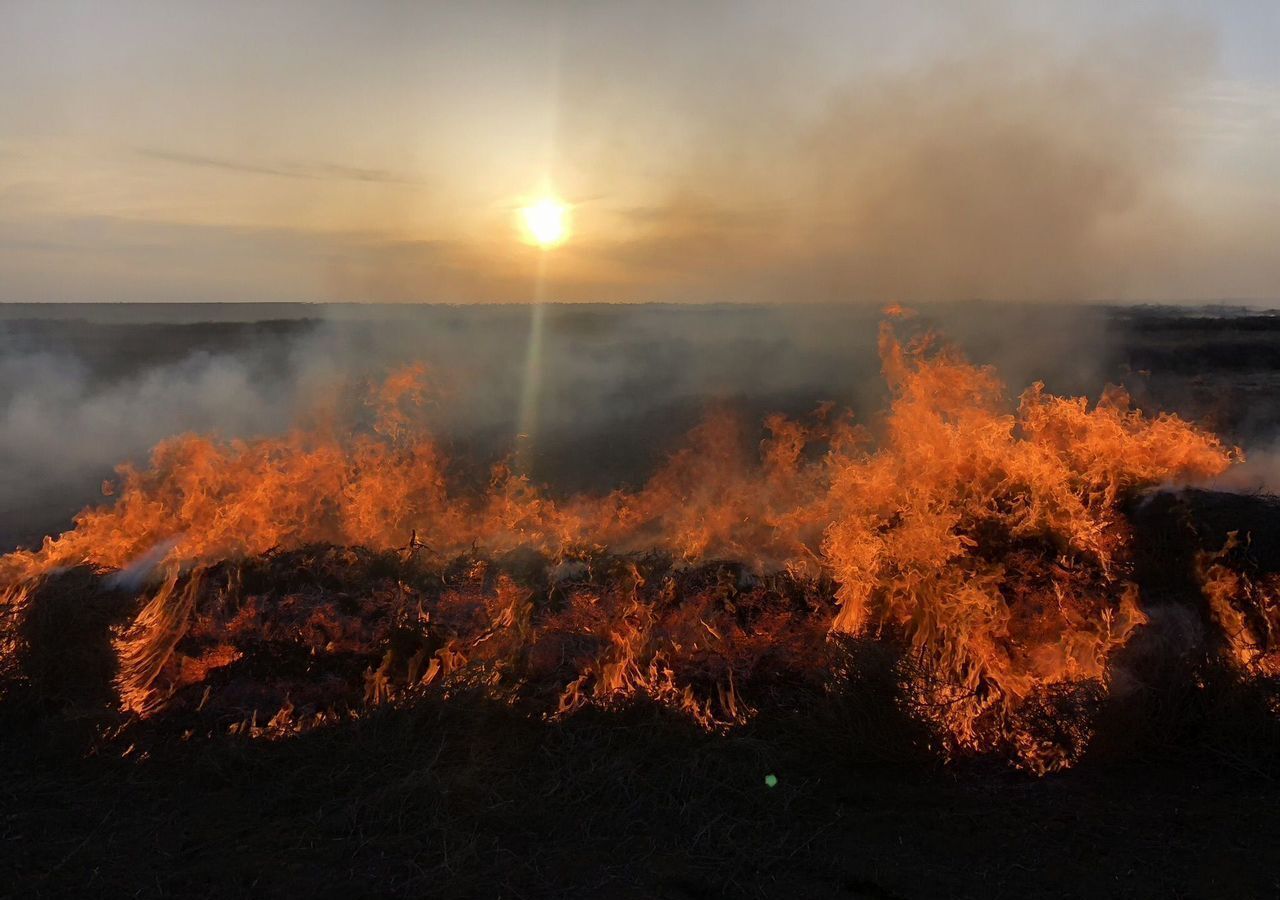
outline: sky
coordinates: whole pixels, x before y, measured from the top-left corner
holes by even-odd
[[[241,301],[524,302],[531,300],[709,302],[922,302],[957,299],[1277,302],[1280,280],[1280,4],[1269,0],[1079,0],[1059,3],[820,0],[705,2],[244,2],[0,0],[0,301]],[[521,240],[518,210],[550,192],[570,206],[570,239],[545,252]]]

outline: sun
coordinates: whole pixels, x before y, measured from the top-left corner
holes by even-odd
[[[520,208],[520,219],[527,241],[545,249],[561,244],[567,239],[569,232],[569,207],[553,196],[547,196],[530,205]]]

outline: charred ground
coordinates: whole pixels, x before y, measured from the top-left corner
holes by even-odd
[[[1277,888],[1276,748],[1280,741],[1269,690],[1241,681],[1220,664],[1192,571],[1197,550],[1218,545],[1224,521],[1278,527],[1276,504],[1229,494],[1160,495],[1135,508],[1145,597],[1153,622],[1115,663],[1123,686],[1102,703],[1079,698],[1099,730],[1088,754],[1072,771],[1037,780],[982,760],[943,766],[930,748],[931,737],[899,704],[891,640],[847,644],[850,677],[834,692],[770,670],[759,716],[743,727],[711,734],[651,703],[550,721],[476,691],[405,696],[368,708],[369,672],[385,667],[392,646],[409,658],[419,634],[397,631],[385,608],[370,609],[363,626],[380,637],[364,652],[310,653],[278,628],[256,626],[239,640],[245,656],[171,705],[169,714],[104,740],[124,723],[115,697],[112,636],[138,610],[131,594],[82,569],[61,573],[34,602],[19,685],[1,704],[6,885],[13,895],[261,896],[296,895],[679,897],[729,896],[902,897],[945,896],[1265,896]],[[299,625],[297,608],[271,610],[273,600],[301,596],[360,617],[360,596],[405,583],[431,592],[442,570],[406,555],[314,547],[250,561],[242,572],[246,589],[258,592],[267,618]],[[323,682],[330,700],[337,684],[358,718],[338,719],[295,736],[263,740],[271,726],[251,712]],[[742,572],[730,564],[710,564],[681,574],[687,589],[738,582]],[[494,572],[534,581],[545,572],[538,559],[494,560]],[[1239,561],[1259,571],[1280,568],[1280,556],[1260,541]],[[459,575],[476,562],[468,557],[444,567]]]
[[[901,673],[908,648],[890,631],[871,640],[823,641],[835,587],[820,578],[753,576],[734,561],[679,565],[660,555],[599,558],[595,565],[567,571],[537,554],[437,556],[414,547],[388,552],[322,545],[272,552],[208,572],[192,599],[196,623],[167,665],[165,713],[140,721],[121,708],[119,639],[147,599],[142,591],[84,567],[49,574],[29,600],[4,674],[0,746],[9,780],[1,790],[4,883],[14,896],[387,894],[409,896],[1183,896],[1272,895],[1280,886],[1275,751],[1279,746],[1272,679],[1240,677],[1201,584],[1210,559],[1262,581],[1280,571],[1280,509],[1265,496],[1180,491],[1129,498],[1125,511],[1134,535],[1133,569],[1150,622],[1112,658],[1112,691],[1046,698],[1047,724],[1085,722],[1096,732],[1075,769],[1036,780],[981,758],[939,763],[936,738],[903,704]],[[706,730],[641,697],[621,706],[556,717],[554,694],[496,698],[484,683],[421,684],[409,668],[439,651],[418,612],[461,584],[498,597],[502,583],[518,585],[537,622],[556,615],[564,591],[622,584],[683,626],[737,639],[761,678],[734,686],[758,713],[736,728]],[[1259,439],[1275,421],[1262,403],[1274,374],[1269,319],[1092,312],[1104,320],[1111,380],[1126,380],[1140,402],[1216,421],[1233,440]],[[847,674],[832,686],[786,665],[805,654],[749,655],[763,615],[772,635],[785,620],[799,647],[833,656],[825,668]],[[502,665],[553,671],[575,652],[564,642],[506,646],[482,631],[473,638]],[[302,720],[314,686],[322,684],[326,715],[299,734],[268,718],[285,703]],[[746,405],[811,407],[813,389],[794,385],[748,396]],[[683,432],[678,398],[647,419]],[[204,672],[197,663],[227,647],[239,656]],[[642,468],[648,457],[622,452],[615,473]],[[570,323],[578,339],[603,327],[590,316]],[[226,609],[220,586],[234,580],[236,609]],[[198,626],[240,620],[240,631]],[[1246,538],[1221,556],[1231,531]],[[723,683],[712,671],[704,694]],[[1089,374],[1063,368],[1066,382]],[[615,433],[600,448],[627,443]]]

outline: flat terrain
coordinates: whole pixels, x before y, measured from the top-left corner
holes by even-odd
[[[1280,890],[1276,777],[1224,755],[1091,766],[1038,781],[996,769],[941,770],[924,762],[872,761],[838,729],[804,735],[754,730],[724,738],[692,734],[660,721],[578,720],[546,727],[491,709],[457,705],[417,709],[275,745],[235,743],[176,750],[143,762],[38,757],[23,748],[6,748],[0,802],[0,860],[8,896],[178,896],[703,897],[1267,897]]]
[[[1280,742],[1266,696],[1243,689],[1210,665],[1193,624],[1204,612],[1186,577],[1192,555],[1240,527],[1255,537],[1248,550],[1265,571],[1280,570],[1280,509],[1264,496],[1164,495],[1132,506],[1143,598],[1154,624],[1116,663],[1127,675],[1095,715],[1097,738],[1076,769],[1038,779],[989,760],[942,765],[881,683],[864,683],[836,697],[799,698],[728,734],[708,734],[651,707],[544,722],[475,696],[388,705],[358,719],[276,742],[234,736],[112,741],[92,709],[110,687],[110,670],[80,677],[110,637],[113,621],[49,620],[36,690],[0,701],[0,896],[429,897],[1264,897],[1280,895]],[[122,457],[141,458],[154,440],[184,428],[246,435],[282,429],[333,368],[384,367],[422,357],[455,377],[441,408],[454,458],[479,470],[508,449],[517,426],[531,343],[529,311],[509,307],[307,315],[255,308],[256,321],[202,323],[180,308],[38,317],[28,308],[0,314],[0,437],[14,464],[0,487],[0,536],[9,547],[60,529]],[[709,404],[725,403],[754,418],[772,409],[802,413],[824,400],[876,408],[875,310],[564,307],[548,310],[540,341],[541,418],[534,473],[557,490],[598,490],[642,480]],[[1125,383],[1138,404],[1208,422],[1265,461],[1280,424],[1280,318],[1226,311],[974,308],[931,312],[975,359],[998,365],[1015,393],[1038,377],[1056,391],[1096,393],[1106,381]]]
[[[101,499],[100,485],[123,460],[142,462],[156,441],[183,431],[213,432],[228,437],[280,432],[332,394],[333,384],[416,360],[428,363],[438,385],[438,428],[456,467],[485,475],[488,465],[523,440],[532,477],[558,490],[603,492],[643,480],[710,408],[727,407],[754,423],[773,411],[801,416],[825,401],[848,407],[870,425],[884,398],[875,341],[882,317],[877,307],[550,306],[536,319],[526,307],[331,307],[282,304],[205,305],[91,304],[51,306],[0,304],[0,451],[9,461],[0,473],[0,548],[32,543],[65,527],[76,510]],[[976,361],[996,366],[1012,398],[1036,380],[1052,392],[1096,397],[1106,383],[1123,384],[1142,409],[1178,412],[1267,457],[1280,431],[1280,316],[1232,309],[1068,307],[967,304],[926,310],[923,316]],[[533,421],[522,410],[530,397],[537,406]],[[536,422],[534,438],[516,437]]]

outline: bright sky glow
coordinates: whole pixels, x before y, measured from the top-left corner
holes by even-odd
[[[520,216],[527,239],[545,249],[559,245],[567,239],[569,234],[568,221],[569,211],[566,205],[554,197],[545,197],[532,204],[521,209]]]
[[[704,3],[504,0],[482,3],[145,0],[0,0],[0,301],[89,300],[521,301],[530,295],[530,247],[558,247],[542,288],[548,301],[852,301],[986,299],[1162,301],[1232,299],[1280,302],[1280,53],[1280,3],[1273,0],[986,0],[954,4],[930,0],[710,0]]]

